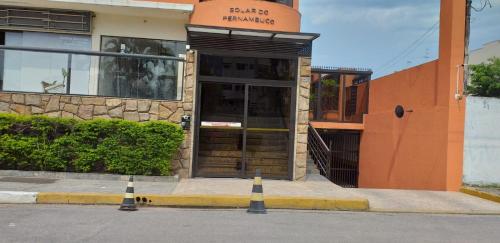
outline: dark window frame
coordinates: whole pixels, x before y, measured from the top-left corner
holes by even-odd
[[[296,150],[295,151],[296,128],[298,116],[297,118],[296,110],[298,107],[298,83],[300,79],[297,74],[294,80],[287,81],[277,80],[248,79],[244,78],[235,78],[211,76],[201,76],[199,71],[195,72],[197,84],[194,93],[196,98],[194,110],[195,118],[193,127],[194,131],[194,144],[191,154],[193,159],[192,163],[193,173],[193,177],[200,177],[198,173],[198,157],[199,147],[200,117],[201,113],[200,104],[200,96],[203,83],[208,83],[212,82],[217,83],[228,83],[233,84],[238,83],[247,86],[260,86],[283,87],[291,88],[291,93],[292,97],[291,104],[291,114],[289,138],[290,142],[289,147],[288,175],[286,179],[293,180],[295,159],[294,161]],[[240,52],[228,51],[208,50],[204,49],[202,50],[198,50],[196,62],[198,67],[200,66],[200,58],[202,54],[222,55],[229,56],[252,57],[273,57],[272,53],[268,54],[259,52]],[[286,57],[294,61],[298,71],[299,57],[297,56]],[[284,179],[286,178],[272,177],[268,179]],[[226,177],[223,175],[211,175],[215,177]],[[249,178],[242,175],[240,178]],[[248,92],[246,92],[246,97],[248,97]]]
[[[101,70],[101,59],[100,57],[98,62],[97,87],[97,96],[110,97],[130,98],[137,99],[162,100],[160,101],[183,101],[183,96],[184,84],[185,66],[183,68],[183,73],[178,73],[176,77],[177,81],[179,81],[179,75],[181,75],[181,84],[180,88],[181,92],[180,95],[176,95],[176,97],[172,99],[145,98],[143,97],[127,97],[116,95],[100,95],[101,89],[99,82],[99,77]],[[99,46],[99,51],[102,51],[103,39],[106,38],[125,38],[141,40],[158,41],[174,42],[175,44],[184,43],[184,47],[188,46],[187,45],[187,41],[167,39],[149,38],[141,37],[127,36],[105,35],[100,35]],[[176,93],[179,88],[178,83],[176,83]],[[182,52],[177,54],[177,56],[171,56],[174,57],[178,57],[178,55],[183,53],[186,54],[186,52]],[[178,47],[176,46],[176,52]],[[186,65],[185,62],[183,65]]]
[[[198,53],[198,59],[199,57],[197,75],[202,79],[207,81],[230,82],[236,83],[238,82],[247,83],[251,83],[257,85],[262,85],[266,86],[270,84],[282,87],[287,87],[296,86],[297,82],[298,70],[298,57],[275,57],[271,54],[258,55],[257,53],[250,53],[230,52],[224,53],[201,50]],[[201,59],[202,55],[208,55],[226,57],[232,57],[253,58],[256,60],[260,58],[270,58],[281,59],[290,61],[291,67],[291,72],[293,68],[294,69],[292,74],[290,75],[294,79],[288,80],[283,80],[265,79],[254,77],[255,78],[242,77],[244,78],[238,77],[221,76],[209,75],[202,75],[201,70]],[[255,73],[259,67],[254,66]]]

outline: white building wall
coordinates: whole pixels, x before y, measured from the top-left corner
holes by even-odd
[[[500,59],[500,40],[497,40],[484,44],[482,48],[475,50],[471,51],[469,57],[469,64],[477,64],[486,63],[490,58],[495,57],[499,57]]]
[[[20,7],[41,8],[68,9],[93,12],[95,15],[92,20],[91,39],[91,50],[100,52],[101,36],[113,36],[169,40],[186,41],[187,37],[185,25],[189,23],[189,17],[194,8],[194,4],[186,4],[163,2],[133,1],[114,0],[12,0],[5,1],[4,5]],[[90,57],[90,77],[88,81],[88,90],[82,93],[92,95],[97,95],[97,83],[99,68],[99,57]],[[179,71],[182,71],[183,66],[179,64]],[[177,93],[180,94],[181,84]]]
[[[465,184],[484,185],[491,185],[493,184],[500,185],[500,99],[496,98],[477,97],[469,96],[467,98],[465,132],[464,157],[464,171],[463,180]]]
[[[168,40],[187,41],[187,35],[185,27],[188,22],[188,18],[183,19],[173,18],[168,18],[168,14],[165,14],[165,18],[155,17],[146,17],[131,15],[123,15],[107,13],[102,13],[96,12],[92,22],[92,50],[96,51],[100,51],[101,41],[101,36],[131,37],[136,38],[155,39]],[[99,67],[99,58],[92,57],[91,77],[89,93],[93,95],[97,94],[97,87]],[[182,64],[178,67],[182,72]],[[181,83],[178,87],[182,87]]]
[[[93,50],[100,51],[100,40],[101,36],[111,36],[130,37],[152,39],[175,40],[186,41],[186,33],[185,26],[188,22],[187,17],[185,20],[179,19],[144,17],[121,15],[96,13],[93,23],[92,38]]]

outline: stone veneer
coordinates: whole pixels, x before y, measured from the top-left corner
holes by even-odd
[[[311,71],[311,57],[301,57],[299,60],[299,72],[297,102],[297,124],[295,140],[295,145],[294,176],[294,180],[301,180],[305,179],[307,168],[306,169],[307,159],[308,126],[309,120],[309,99],[310,93]]]
[[[138,99],[69,95],[49,94],[0,92],[0,112],[32,115],[46,115],[50,117],[65,117],[86,120],[97,118],[111,119],[112,118],[136,121],[163,120],[179,124],[183,115],[191,115],[194,122],[193,112],[195,81],[195,62],[196,52],[188,52],[187,57],[183,90],[183,99],[179,101],[165,101]],[[305,179],[306,173],[307,151],[307,139],[309,107],[309,96],[311,73],[311,58],[303,57],[299,59],[299,77],[297,91],[297,106],[294,169],[294,180],[300,180]],[[178,153],[173,160],[173,171],[182,178],[190,177],[190,169],[192,162],[192,130],[185,132],[185,139]]]
[[[183,115],[192,115],[193,107],[193,96],[195,53],[189,52],[187,57],[182,100],[178,101],[168,101],[106,97],[51,94],[8,92],[0,92],[0,113],[11,113],[27,115],[45,115],[51,117],[55,117],[72,118],[80,120],[90,120],[95,118],[112,119],[121,119],[141,122],[155,120],[164,120],[179,124]],[[192,136],[191,131],[185,131],[185,140],[179,152],[175,157],[172,164],[174,172],[181,177],[188,177],[191,157],[191,146]]]

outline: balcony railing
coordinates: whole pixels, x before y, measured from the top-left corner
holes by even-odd
[[[11,46],[0,46],[0,91],[8,91],[50,93],[132,98],[168,100],[181,100],[182,88],[182,78],[184,74],[184,58],[179,57],[135,54],[44,48]]]

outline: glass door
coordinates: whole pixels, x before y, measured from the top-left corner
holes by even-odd
[[[212,177],[240,177],[243,160],[243,134],[245,98],[245,84],[229,84],[223,83],[201,82],[200,107],[200,126],[198,138],[197,176]]]
[[[260,169],[264,177],[284,179],[288,178],[289,157],[290,151],[291,108],[291,104],[292,96],[290,87],[280,87],[254,86],[248,85],[247,117],[246,121],[245,146],[244,157],[245,155],[245,173],[246,177],[253,177],[256,169]]]
[[[289,166],[292,135],[291,131],[292,93],[292,87],[281,87],[261,86],[245,84],[207,82],[201,82],[200,103],[198,140],[196,170],[196,176],[209,177],[237,177],[250,178],[254,176],[256,169],[260,169],[264,178],[289,179]]]

